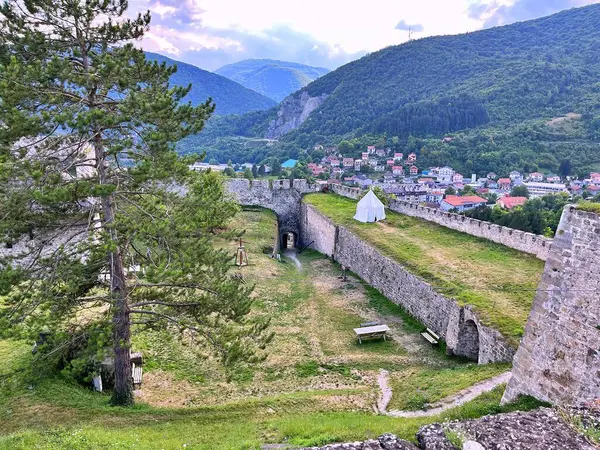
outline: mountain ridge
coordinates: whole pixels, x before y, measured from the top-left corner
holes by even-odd
[[[224,76],[276,101],[279,102],[289,95],[330,71],[326,68],[310,66],[299,63],[270,59],[249,59],[226,65],[216,70],[215,73]]]
[[[210,96],[216,104],[216,113],[220,115],[243,114],[250,112],[269,109],[277,103],[273,100],[247,88],[238,83],[220,75],[202,69],[194,65],[175,60],[160,54],[149,52],[145,52],[147,59],[171,65],[177,64],[178,71],[171,77],[171,83],[175,85],[186,86],[191,83],[193,87],[183,101],[190,101],[195,105],[205,102]]]
[[[306,153],[318,156],[312,149],[316,144],[335,145],[344,139],[355,142],[356,146],[376,143],[387,135],[387,146],[418,152],[420,165],[451,165],[466,173],[504,172],[509,166],[513,170],[545,168],[555,172],[562,159],[573,159],[574,170],[600,170],[600,81],[600,4],[567,10],[544,18],[458,35],[430,37],[383,49],[340,67],[289,96],[279,105],[263,114],[245,117],[207,127],[207,135],[199,138],[210,154],[225,143],[229,158],[241,159],[244,152],[235,145],[234,136],[253,136],[277,138],[280,142],[271,155],[296,156]],[[546,126],[547,120],[573,112],[581,114],[581,119],[563,131]],[[312,99],[320,104],[305,115],[303,105]],[[450,143],[441,144],[441,138],[450,133],[458,137]],[[197,144],[188,141],[183,147],[188,152]],[[569,142],[584,142],[580,150]],[[247,152],[248,160],[255,155]]]

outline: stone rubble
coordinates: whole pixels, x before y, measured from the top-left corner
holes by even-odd
[[[592,450],[597,449],[575,428],[569,422],[573,422],[572,418],[576,418],[576,424],[600,430],[600,410],[580,407],[557,410],[549,408],[541,408],[533,411],[508,413],[483,417],[479,419],[441,424],[437,423],[426,425],[420,428],[417,434],[418,446],[389,434],[385,434],[376,439],[359,442],[327,445],[323,447],[310,447],[302,450],[508,450]],[[462,448],[458,448],[446,437],[449,432],[463,439]]]

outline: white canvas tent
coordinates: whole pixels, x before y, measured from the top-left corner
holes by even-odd
[[[380,220],[385,219],[385,209],[384,205],[370,189],[369,191],[358,203],[356,212],[354,219],[364,223],[367,222],[374,222]]]

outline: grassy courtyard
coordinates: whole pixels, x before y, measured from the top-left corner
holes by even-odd
[[[483,322],[499,330],[516,347],[523,331],[544,266],[543,262],[532,256],[486,240],[478,238],[429,222],[386,210],[386,221],[363,224],[353,219],[357,201],[333,194],[308,194],[304,199],[338,224],[346,227],[386,255],[401,263],[408,271],[423,278],[442,294],[454,298],[462,304],[469,304],[474,306]]]
[[[393,394],[389,409],[419,409],[483,380],[507,371],[508,365],[479,366],[446,356],[423,341],[419,334],[420,327],[397,306],[355,277],[341,281],[339,267],[319,253],[303,252],[300,256],[301,270],[285,257],[281,263],[267,256],[277,234],[275,215],[266,211],[256,210],[239,213],[232,226],[244,230],[250,265],[241,269],[245,282],[256,285],[254,314],[270,316],[275,337],[264,363],[236,369],[231,380],[205,348],[184,345],[170,333],[134,332],[134,349],[143,351],[145,356],[144,383],[137,396],[138,404],[132,410],[108,407],[109,395],[96,393],[63,377],[36,378],[26,369],[31,347],[24,343],[0,340],[0,449],[183,448],[214,449],[256,449],[265,443],[288,443],[299,446],[320,445],[331,442],[363,439],[389,431],[411,440],[421,425],[445,419],[473,417],[518,408],[529,408],[537,404],[525,399],[520,404],[500,407],[501,386],[471,402],[435,417],[402,419],[374,414],[374,408],[380,393],[378,378],[381,368],[388,371]],[[391,340],[357,344],[352,329],[369,320],[382,320],[391,327]],[[235,252],[235,241],[221,243]]]

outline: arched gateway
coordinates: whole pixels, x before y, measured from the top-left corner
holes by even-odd
[[[318,185],[313,185],[302,179],[297,179],[292,182],[286,179],[273,181],[263,180],[234,179],[227,182],[227,191],[234,196],[240,205],[259,206],[272,210],[276,213],[278,220],[279,239],[277,244],[281,248],[288,248],[288,242],[283,239],[288,239],[288,235],[292,233],[294,246],[302,245],[302,237],[300,233],[300,221],[301,199],[302,195],[311,192],[315,192],[320,190]]]

